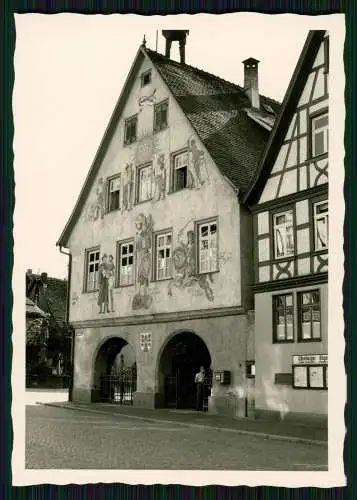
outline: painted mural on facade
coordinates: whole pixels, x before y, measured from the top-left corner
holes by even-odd
[[[205,274],[201,275],[196,272],[195,231],[191,229],[189,229],[185,232],[191,221],[179,231],[178,241],[173,251],[173,265],[175,272],[175,276],[170,282],[168,288],[168,296],[173,297],[173,288],[184,289],[189,289],[193,295],[205,294],[206,298],[210,301],[214,301],[214,293],[211,285],[213,282],[213,277],[212,273]]]
[[[94,202],[89,206],[87,216],[88,220],[94,220],[103,219],[105,214],[105,185],[104,181],[101,176],[98,180],[95,193],[96,198]]]
[[[101,258],[101,262],[98,269],[98,300],[99,312],[100,314],[104,313],[115,312],[114,306],[114,302],[113,291],[115,284],[115,267],[113,255],[102,254],[104,255]]]
[[[139,111],[141,112],[143,107],[148,105],[149,106],[153,106],[156,102],[156,89],[154,89],[152,93],[148,95],[142,95],[138,97],[137,102],[138,100]]]
[[[204,151],[200,150],[197,145],[196,139],[192,136],[188,141],[189,164],[188,179],[188,188],[193,189],[193,188],[198,189],[205,184],[209,183],[209,178]]]
[[[149,284],[151,273],[152,251],[152,244],[153,222],[151,215],[146,216],[140,212],[135,221],[136,231],[135,241],[136,263],[137,272],[136,283],[136,293],[132,300],[132,309],[149,309],[153,299],[149,291]]]
[[[123,196],[122,211],[129,211],[133,208],[134,200],[134,169],[132,163],[128,163],[125,167],[123,179]]]
[[[162,199],[164,200],[166,195],[166,178],[167,180],[166,165],[165,154],[161,153],[157,158],[155,171],[154,178],[154,184],[155,182],[154,189],[153,202],[156,202]]]

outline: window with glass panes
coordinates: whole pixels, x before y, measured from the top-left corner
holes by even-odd
[[[119,244],[119,286],[125,286],[130,285],[134,283],[134,245],[133,240],[128,242],[124,242]]]
[[[172,277],[172,232],[165,233],[156,235],[156,279],[158,280],[167,279]]]
[[[137,175],[137,202],[141,202],[149,200],[152,198],[152,191],[153,177],[152,164],[138,168]]]
[[[328,204],[327,200],[322,202],[316,203],[313,205],[314,209],[314,230],[315,250],[322,250],[328,248]]]
[[[211,221],[213,222],[202,223],[198,225],[198,251],[199,269],[199,273],[213,272],[218,270],[218,262],[217,247],[218,243],[217,232],[217,221]]]
[[[174,155],[173,160],[173,183],[172,190],[177,191],[186,188],[188,185],[188,153],[189,152],[185,151]]]
[[[124,142],[125,144],[129,144],[136,141],[137,135],[137,116],[135,115],[125,121],[125,129]]]
[[[121,179],[120,175],[118,175],[108,180],[108,190],[107,211],[109,212],[117,210],[120,208],[120,185]]]
[[[294,340],[293,309],[293,294],[284,294],[282,295],[273,296],[273,326],[274,342],[289,342]]]
[[[157,132],[167,127],[167,122],[168,104],[168,100],[163,102],[155,105],[154,110],[154,131]]]
[[[86,276],[85,291],[92,291],[97,289],[98,285],[98,272],[99,266],[100,252],[99,248],[91,250],[86,251]]]
[[[311,119],[311,143],[312,157],[318,156],[328,152],[328,114],[324,113]]]
[[[282,258],[294,255],[294,237],[293,216],[293,212],[294,211],[290,210],[285,212],[279,213],[273,215],[274,246],[274,252],[275,258]]]
[[[321,339],[321,314],[320,291],[318,290],[302,292],[298,293],[299,317],[299,341],[312,341]]]

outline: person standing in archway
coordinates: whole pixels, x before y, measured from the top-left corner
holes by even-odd
[[[196,410],[198,411],[202,411],[203,407],[203,395],[205,376],[205,370],[203,366],[201,366],[199,371],[195,376],[195,381],[197,389],[196,398]]]

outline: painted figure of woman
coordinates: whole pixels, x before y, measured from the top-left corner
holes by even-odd
[[[113,255],[109,255],[109,261],[107,265],[108,290],[108,298],[110,302],[110,306],[111,312],[114,312],[114,304],[113,291],[115,283],[115,266],[113,260]]]
[[[102,255],[102,261],[98,269],[98,304],[100,308],[99,313],[103,313],[108,312],[108,287],[107,264],[108,266],[107,259],[107,254]]]

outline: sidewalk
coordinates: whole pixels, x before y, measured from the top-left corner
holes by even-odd
[[[152,421],[172,424],[185,425],[196,427],[206,427],[212,429],[228,432],[233,432],[258,436],[270,439],[276,439],[322,445],[327,446],[328,435],[326,426],[323,426],[319,423],[302,424],[289,421],[280,421],[250,420],[219,416],[201,412],[164,409],[148,409],[134,408],[130,406],[100,403],[91,404],[73,403],[45,403],[46,405],[98,414],[104,414],[142,420],[147,422]]]

